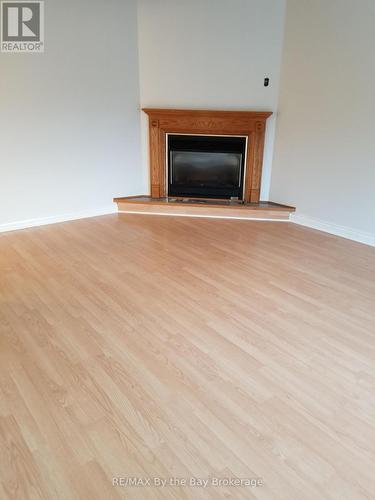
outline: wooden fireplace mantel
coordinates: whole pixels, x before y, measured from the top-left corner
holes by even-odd
[[[247,137],[247,156],[246,160],[244,202],[259,203],[261,180],[266,120],[273,112],[245,111],[189,110],[145,108],[143,110],[149,117],[150,167],[151,193],[152,198],[161,198],[167,196],[166,175],[166,140],[167,134],[176,133],[214,135],[238,135]]]

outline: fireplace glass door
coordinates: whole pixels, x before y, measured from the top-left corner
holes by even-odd
[[[168,195],[172,196],[227,199],[232,197],[242,199],[243,195],[244,165],[245,159],[246,139],[242,137],[201,136],[171,135],[168,139]]]

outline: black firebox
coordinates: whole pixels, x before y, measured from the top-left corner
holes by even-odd
[[[226,136],[176,135],[168,135],[168,196],[199,198],[217,198],[226,199],[233,198],[243,199],[243,190],[246,144],[246,137]]]

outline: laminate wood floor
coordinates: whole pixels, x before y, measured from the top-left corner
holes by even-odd
[[[375,498],[375,249],[288,223],[253,222],[129,215],[114,215],[0,234],[0,499],[96,500],[119,499],[142,500],[207,499],[358,500]],[[119,486],[131,478],[162,478],[173,483],[165,487]],[[263,481],[260,487],[215,485],[216,480],[233,477]],[[211,480],[207,487],[175,487],[173,481],[185,479]]]

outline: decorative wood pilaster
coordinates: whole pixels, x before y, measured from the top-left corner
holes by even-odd
[[[155,168],[159,163],[159,121],[156,119],[150,119],[149,126],[150,157],[150,164],[154,166],[154,167],[150,169],[151,191],[151,195],[153,198],[157,198],[161,196],[160,189],[160,168]]]
[[[263,159],[264,148],[265,134],[265,122],[258,121],[255,123],[254,144],[254,158],[252,178],[250,197],[249,201],[251,202],[258,203],[260,199],[261,177],[262,173]]]

